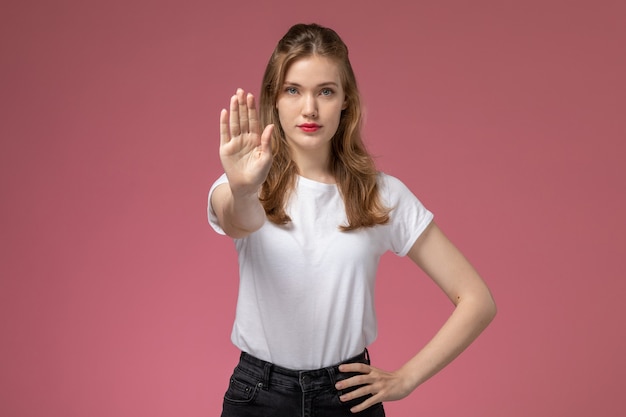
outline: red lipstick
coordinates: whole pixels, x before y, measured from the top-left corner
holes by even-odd
[[[298,127],[305,132],[310,133],[317,131],[321,126],[315,123],[305,123],[298,125]]]

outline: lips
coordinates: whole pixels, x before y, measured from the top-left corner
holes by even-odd
[[[313,123],[304,123],[297,126],[304,132],[311,133],[317,131],[321,126],[317,124]]]

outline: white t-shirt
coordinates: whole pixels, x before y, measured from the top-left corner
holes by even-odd
[[[240,282],[235,321],[231,337],[234,344],[240,349],[256,357],[290,369],[308,370],[331,366],[356,355],[375,340],[378,331],[374,305],[375,276],[380,256],[388,250],[400,256],[405,256],[418,237],[434,217],[404,184],[394,177],[380,173],[379,188],[384,206],[392,208],[389,224],[345,232],[340,231],[338,226],[347,224],[344,203],[336,185],[327,184],[300,177],[285,209],[293,222],[285,226],[279,226],[267,221],[260,229],[244,238],[234,240],[238,254],[240,275]],[[210,224],[219,233],[224,234],[210,205],[211,194],[217,185],[228,182],[223,174],[213,185],[209,193],[208,215]]]

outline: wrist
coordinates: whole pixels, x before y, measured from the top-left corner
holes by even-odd
[[[246,202],[258,200],[260,191],[260,186],[255,186],[257,185],[251,186],[247,185],[245,186],[240,186],[229,184],[232,196],[234,200],[238,201],[242,201]]]
[[[397,374],[403,382],[404,388],[407,392],[412,392],[420,385],[424,382],[426,378],[423,378],[420,373],[418,369],[413,369],[412,364],[409,362],[396,371]]]

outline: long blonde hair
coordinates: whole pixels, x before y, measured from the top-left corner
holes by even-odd
[[[331,142],[330,169],[334,176],[344,202],[348,224],[339,226],[341,230],[346,231],[383,224],[389,221],[389,209],[382,204],[377,181],[378,172],[371,156],[367,151],[361,137],[362,113],[360,97],[354,73],[349,60],[347,47],[334,30],[315,24],[298,24],[291,27],[278,43],[267,65],[263,79],[260,95],[260,117],[262,125],[275,124],[272,141],[273,162],[266,180],[261,189],[261,200],[269,220],[276,224],[287,224],[290,220],[284,208],[290,193],[294,190],[298,172],[298,168],[290,156],[289,147],[280,124],[276,103],[290,65],[302,58],[314,55],[329,58],[338,64],[343,89],[345,94],[347,106],[342,112],[339,126]]]

